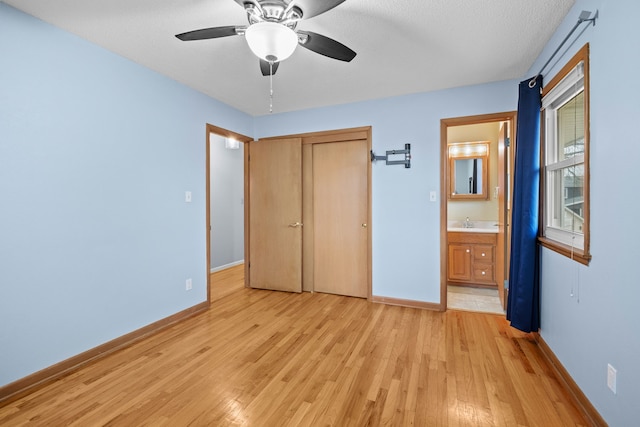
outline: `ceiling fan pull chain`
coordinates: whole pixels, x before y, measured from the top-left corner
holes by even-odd
[[[269,61],[270,73],[270,113],[274,112],[273,111],[273,61]]]

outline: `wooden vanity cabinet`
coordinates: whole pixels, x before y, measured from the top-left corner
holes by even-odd
[[[453,284],[471,284],[483,286],[496,286],[494,271],[495,269],[495,254],[497,239],[497,235],[493,233],[457,232],[448,232],[448,281]]]

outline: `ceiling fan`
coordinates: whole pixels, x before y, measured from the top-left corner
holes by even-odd
[[[260,58],[260,68],[263,76],[275,75],[279,62],[289,57],[298,45],[325,56],[342,61],[349,62],[356,56],[356,52],[344,45],[328,37],[310,31],[296,30],[297,24],[304,19],[308,19],[326,12],[334,8],[346,0],[233,0],[245,9],[250,25],[212,27],[176,34],[177,38],[183,41],[203,40],[238,35],[244,35],[253,53]]]

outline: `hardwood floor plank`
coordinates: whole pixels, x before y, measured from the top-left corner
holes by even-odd
[[[0,408],[0,426],[188,426],[346,426],[412,426],[579,426],[588,424],[560,384],[531,336],[510,328],[502,316],[452,311],[444,313],[371,303],[361,299],[314,293],[293,294],[244,288],[243,265],[214,274],[211,309],[78,370],[38,390]]]

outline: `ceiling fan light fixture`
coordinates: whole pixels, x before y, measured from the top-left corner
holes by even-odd
[[[265,21],[252,24],[246,30],[245,37],[250,48],[255,55],[268,62],[277,62],[285,60],[294,52],[298,42],[297,34],[290,28],[284,25],[274,22]]]

